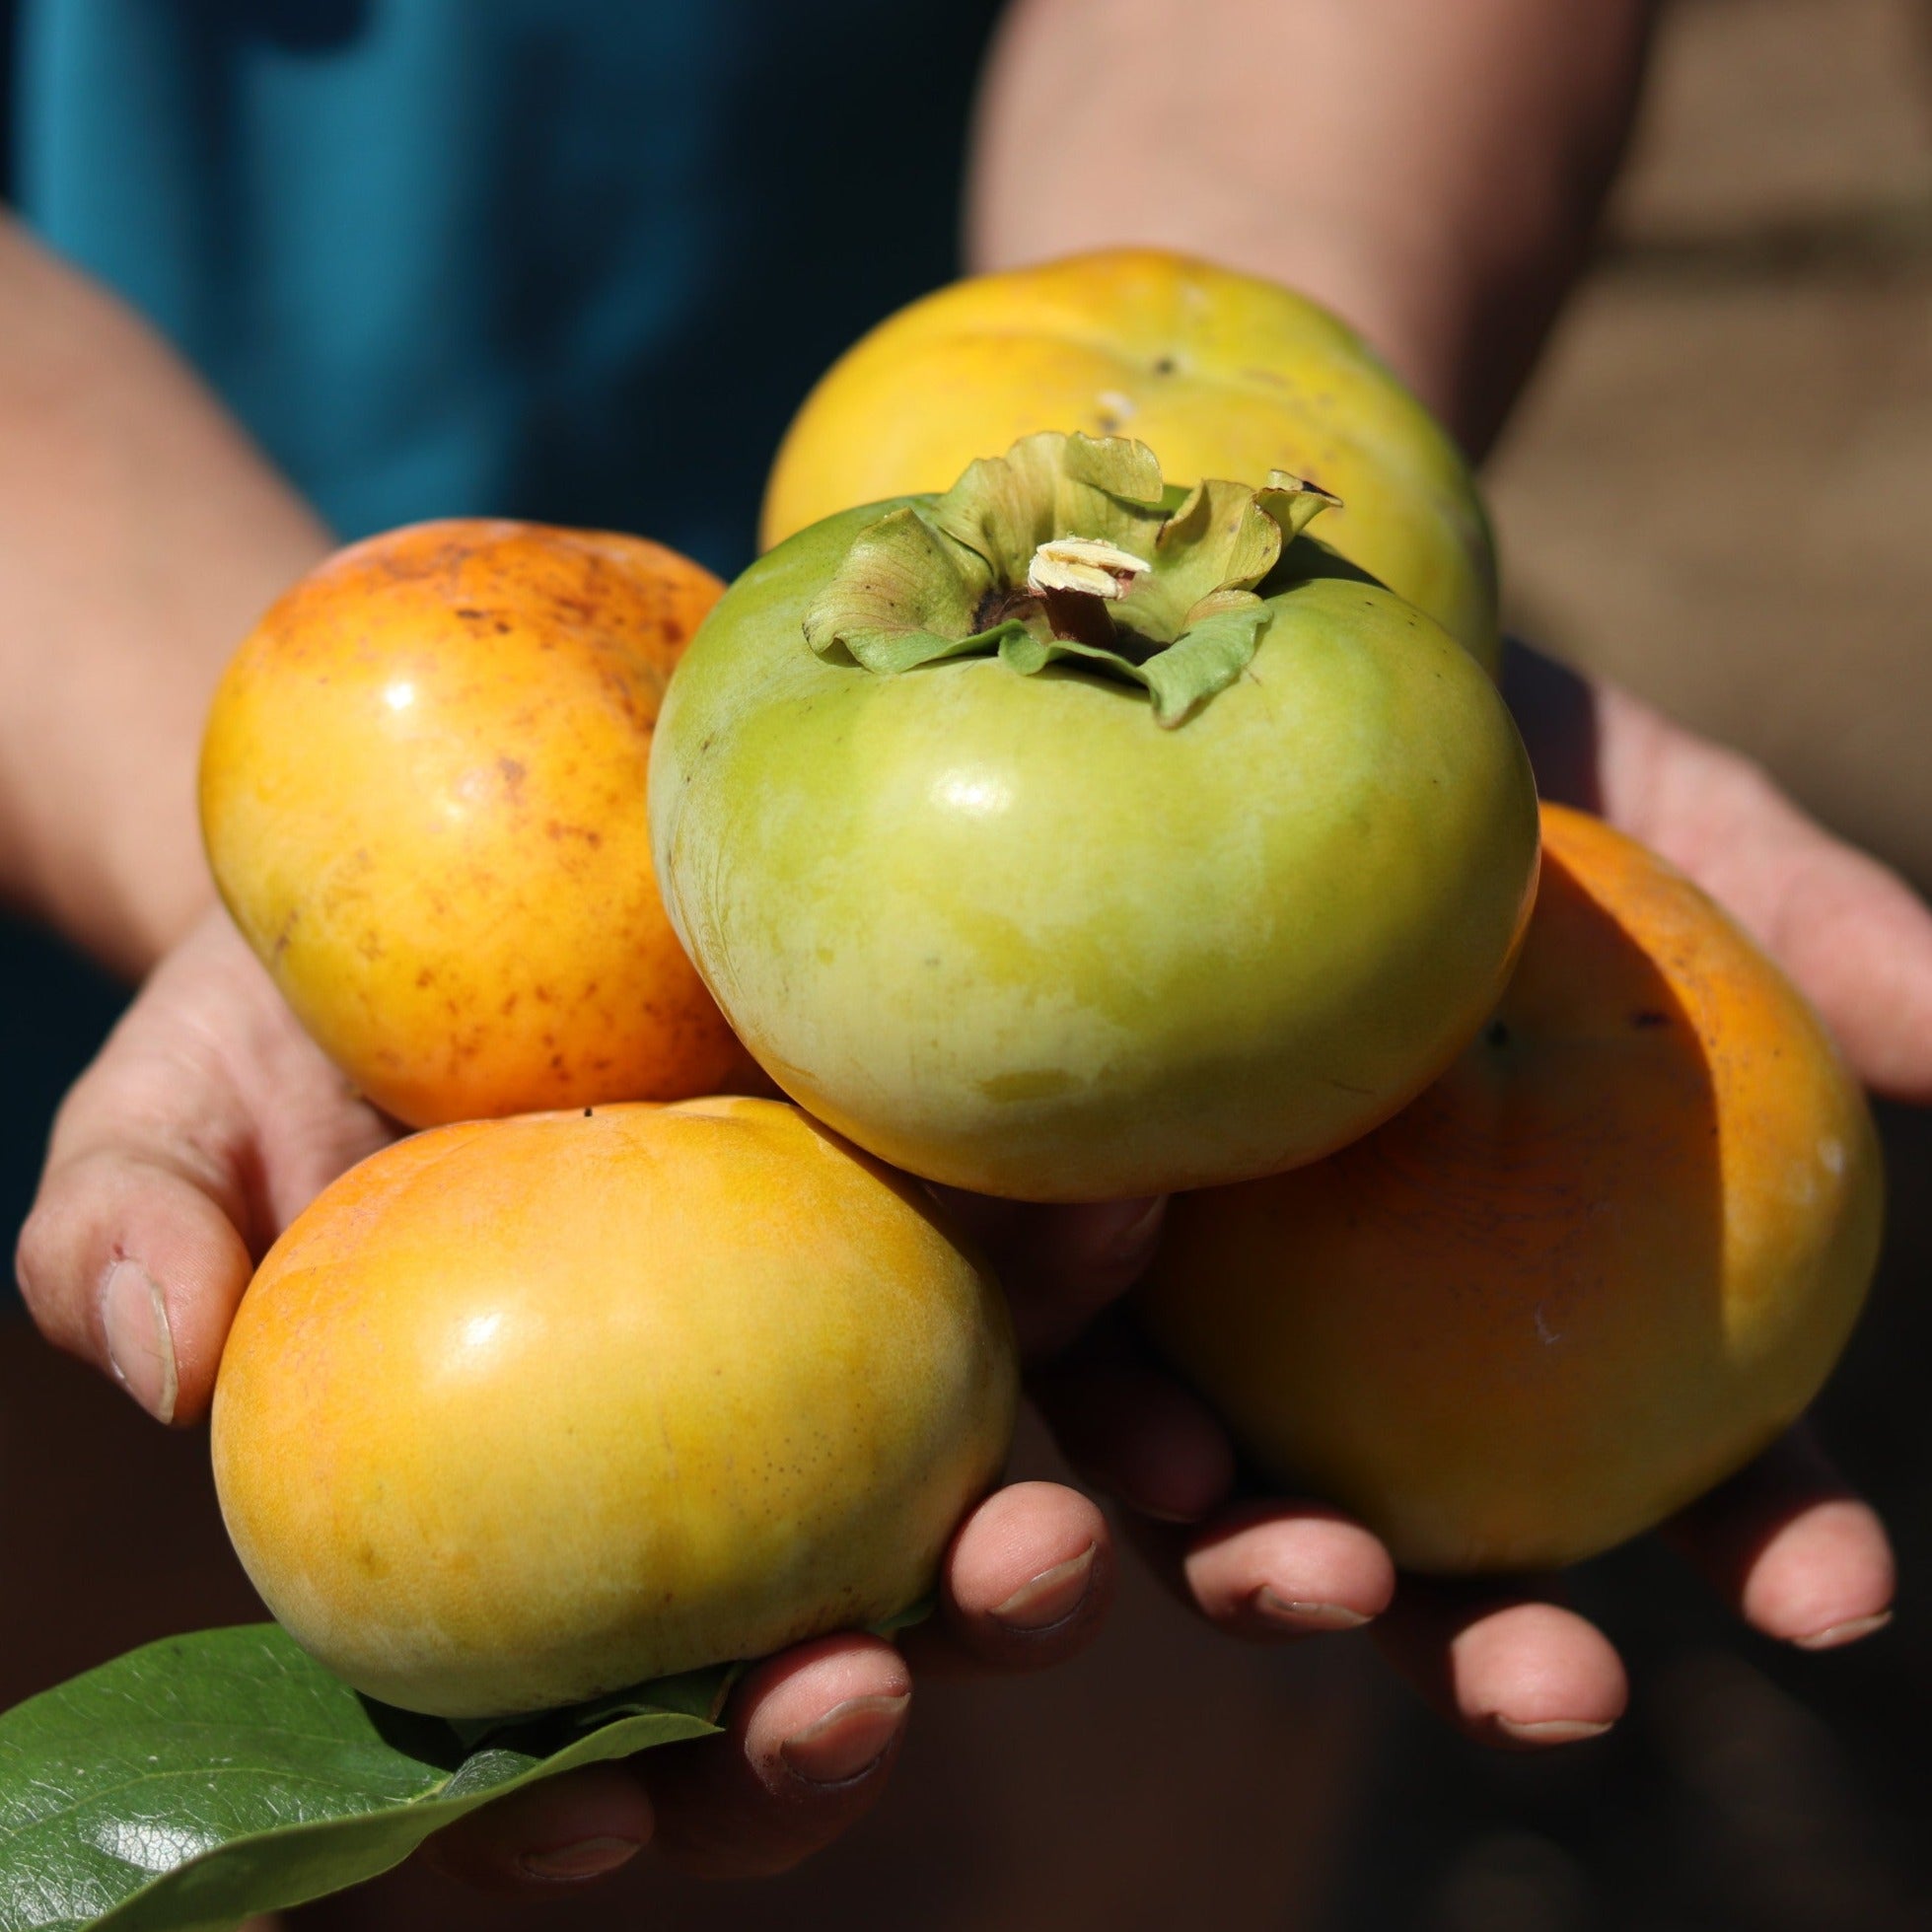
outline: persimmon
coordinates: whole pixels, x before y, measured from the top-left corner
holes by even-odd
[[[657,895],[646,814],[647,767],[661,697],[684,644],[723,588],[702,566],[644,538],[509,522],[444,521],[393,531],[338,551],[274,604],[227,669],[207,723],[200,772],[200,813],[213,873],[229,911],[313,1038],[378,1105],[410,1125],[622,1099],[663,1100],[706,1093],[755,1076],[674,936]]]
[[[1866,1105],[1824,1028],[1776,966],[1704,895],[1663,861],[1592,818],[1545,806],[1542,883],[1523,955],[1495,1017],[1446,1076],[1373,1135],[1295,1174],[1177,1199],[1138,1312],[1150,1333],[1223,1415],[1261,1471],[1359,1513],[1407,1568],[1443,1572],[1542,1568],[1572,1563],[1658,1523],[1742,1466],[1787,1427],[1818,1392],[1852,1327],[1875,1261],[1881,1222],[1881,1161]]]
[[[947,488],[968,462],[1040,430],[1136,438],[1152,448],[1170,481],[1231,478],[1258,482],[1276,467],[1315,481],[1340,499],[1323,534],[1342,554],[1430,614],[1492,671],[1498,658],[1496,560],[1487,519],[1468,465],[1447,431],[1349,327],[1316,303],[1278,284],[1156,248],[1116,248],[962,280],[921,299],[879,323],[822,377],[787,432],[767,483],[761,537],[767,547],[808,525],[859,503]]]
[[[1018,1394],[1012,1335],[997,1285],[948,1229],[930,1197],[781,1102],[719,1099],[552,1113],[441,1127],[397,1143],[352,1170],[313,1202],[270,1251],[244,1298],[219,1370],[211,1441],[221,1508],[240,1556],[268,1606],[301,1644],[359,1689],[388,1703],[448,1716],[501,1715],[570,1704],[655,1677],[766,1653],[819,1633],[887,1619],[931,1590],[946,1540],[1003,1465]]]
[[[1324,497],[1282,475],[1169,491],[1144,445],[1044,432],[971,465],[947,495],[851,510],[792,537],[740,577],[714,610],[673,681],[653,761],[652,815],[667,910],[740,1037],[781,1088],[862,1147],[928,1180],[1011,1198],[1100,1200],[1236,1181],[1323,1155],[1394,1112],[1448,1065],[1502,993],[1535,891],[1538,830],[1530,761],[1495,686],[1443,628],[1301,533]]]

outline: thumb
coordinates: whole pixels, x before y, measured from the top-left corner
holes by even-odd
[[[16,1272],[33,1317],[50,1341],[108,1373],[162,1422],[191,1422],[206,1412],[227,1329],[257,1256],[278,1231],[282,1219],[344,1166],[388,1137],[378,1115],[357,1101],[305,1038],[227,920],[216,914],[162,964],[67,1098],[56,1118],[38,1195],[20,1238]]]

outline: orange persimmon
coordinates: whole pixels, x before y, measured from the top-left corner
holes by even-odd
[[[1820,1388],[1851,1329],[1874,1264],[1881,1225],[1881,1160],[1865,1104],[1822,1025],[1776,966],[1700,892],[1656,856],[1592,818],[1545,806],[1542,884],[1519,967],[1493,1021],[1443,1079],[1366,1139],[1299,1172],[1177,1199],[1140,1310],[1149,1331],[1217,1408],[1265,1473],[1356,1511],[1411,1569],[1444,1572],[1543,1568],[1575,1562],[1654,1525],[1739,1467],[1790,1424]]]
[[[350,1170],[312,1203],[268,1253],[242,1303],[222,1360],[210,1442],[217,1489],[235,1547],[266,1602],[297,1641],[365,1693],[415,1710],[471,1718],[542,1709],[894,1615],[933,1589],[945,1545],[965,1513],[997,1480],[1012,1430],[1018,1378],[1006,1307],[992,1278],[950,1230],[930,1196],[781,1102],[723,1097],[459,1123],[406,1138]]]
[[[443,521],[393,531],[341,550],[295,586],[266,614],[226,671],[206,728],[200,777],[201,820],[216,881],[233,917],[311,1035],[374,1102],[411,1125],[618,1100],[672,1100],[756,1077],[672,933],[658,895],[646,815],[647,762],[663,691],[684,644],[723,588],[702,566],[644,538],[509,522]]]

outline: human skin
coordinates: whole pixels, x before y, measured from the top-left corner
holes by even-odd
[[[1016,0],[1006,13],[981,99],[966,227],[973,268],[996,269],[1120,244],[1166,247],[1283,282],[1324,303],[1359,330],[1479,459],[1494,440],[1586,251],[1636,108],[1653,7],[1643,0],[1571,8],[1555,0]]]
[[[191,803],[201,721],[230,651],[276,595],[330,548],[330,535],[159,338],[115,299],[50,255],[0,209],[0,896],[56,926],[122,974],[139,975],[203,912],[211,888],[192,833]]]
[[[1635,100],[1648,9],[1630,0],[1580,11],[1557,0],[1029,0],[1013,9],[987,80],[969,221],[976,267],[1127,241],[1174,245],[1301,285],[1353,322],[1478,454],[1495,432],[1583,252]],[[46,305],[30,328],[11,299],[0,380],[0,509],[21,503],[44,540],[6,553],[36,578],[0,604],[0,673],[10,693],[63,655],[77,663],[36,696],[36,734],[0,726],[0,882],[32,909],[138,970],[206,903],[188,803],[195,706],[89,708],[87,693],[159,658],[203,691],[252,612],[191,611],[209,553],[148,543],[138,511],[179,508],[178,436],[204,450],[242,529],[264,528],[258,605],[318,555],[324,539],[173,363],[78,280],[9,238],[6,294]],[[127,1288],[121,1380],[179,1422],[200,1414],[251,1250],[385,1131],[305,1040],[231,929],[213,917],[170,959],[63,1110],[21,1268],[35,1313],[52,1339],[110,1370],[108,1298]],[[1152,1241],[1157,1203],[1045,1214],[990,1204],[975,1211],[1040,1373],[1039,1394],[1079,1466],[1140,1512],[1139,1538],[1184,1594],[1223,1629],[1268,1640],[1375,1622],[1386,1652],[1456,1723],[1490,1742],[1537,1747],[1600,1733],[1622,1709],[1624,1678],[1609,1639],[1534,1590],[1497,1598],[1403,1586],[1365,1531],[1306,1503],[1227,1504],[1231,1452],[1199,1404],[1112,1350],[1107,1326],[1067,1346],[1129,1284]],[[1819,1006],[1866,1081],[1896,1097],[1932,1101],[1932,918],[1896,877],[1812,824],[1751,766],[1613,692],[1595,693],[1521,656],[1505,672],[1546,791],[1592,805],[1685,868],[1765,942]],[[540,1888],[528,1857],[585,1846],[579,1877],[656,1835],[673,1854],[712,1871],[771,1870],[832,1836],[879,1793],[911,1682],[888,1646],[830,1638],[757,1669],[739,1694],[730,1737],[638,1777],[617,1767],[486,1814],[438,1852],[445,1865],[490,1883]],[[1690,1514],[1673,1538],[1755,1628],[1813,1646],[1848,1640],[1882,1621],[1894,1590],[1891,1556],[1878,1522],[1803,1445],[1791,1444]],[[955,1544],[941,1625],[913,1654],[999,1667],[1050,1661],[1078,1647],[1104,1605],[1109,1556],[1101,1518],[1067,1490],[1031,1486],[993,1499]],[[153,416],[155,437],[102,462],[125,485],[129,516],[106,542],[89,504],[37,505],[93,375],[86,343],[120,348],[133,395],[96,435]],[[782,1746],[840,1739],[877,1746],[868,1768],[828,1792],[800,1780]],[[1036,1612],[1085,1560],[1088,1589],[1046,1632],[1017,1632],[990,1612],[1026,1590]],[[57,595],[83,564],[106,588],[84,613]],[[1107,124],[1134,109],[1148,134],[1124,139]],[[11,622],[30,591],[43,627]]]

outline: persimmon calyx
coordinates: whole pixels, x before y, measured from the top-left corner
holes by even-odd
[[[1107,652],[1117,649],[1119,639],[1105,606],[1125,596],[1136,577],[1151,567],[1148,562],[1112,544],[1097,539],[1067,537],[1040,543],[1028,567],[1027,588],[1038,598],[1055,640],[1078,641]]]
[[[1027,569],[1027,585],[1038,593],[1068,592],[1090,595],[1110,601],[1123,597],[1139,575],[1152,567],[1148,561],[1100,539],[1065,537],[1040,543]]]
[[[1271,613],[1256,590],[1311,520],[1337,499],[1302,479],[1274,470],[1263,488],[1210,478],[1188,489],[1164,486],[1156,457],[1138,441],[1044,432],[1017,441],[1003,458],[977,460],[939,499],[902,506],[865,528],[805,616],[806,639],[819,655],[888,676],[954,657],[996,656],[1010,670],[1032,676],[1052,662],[1068,663],[1147,690],[1159,725],[1177,726],[1240,676],[1253,656]]]

